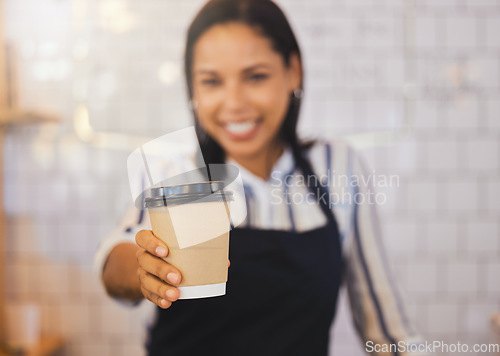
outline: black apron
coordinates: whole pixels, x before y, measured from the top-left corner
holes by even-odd
[[[156,324],[151,327],[146,347],[150,356],[212,356],[280,356],[324,356],[328,355],[329,331],[335,315],[338,292],[341,283],[342,269],[341,245],[337,224],[327,201],[319,199],[320,206],[328,221],[325,226],[301,233],[290,231],[237,228],[230,231],[230,265],[225,296],[200,299],[178,300],[165,310],[158,307]],[[317,196],[328,192],[323,186],[311,189]]]

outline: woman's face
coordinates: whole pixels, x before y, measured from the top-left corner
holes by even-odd
[[[267,154],[276,142],[277,134],[287,112],[291,92],[300,87],[301,73],[299,60],[296,55],[292,56],[289,67],[285,65],[283,57],[273,49],[270,40],[263,36],[247,25],[236,23],[214,25],[204,33],[195,44],[192,69],[193,77],[193,98],[197,103],[196,113],[204,130],[222,146],[228,156],[237,159],[247,159]]]

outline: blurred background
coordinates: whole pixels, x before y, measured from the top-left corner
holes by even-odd
[[[4,277],[0,300],[5,307],[1,332],[13,334],[16,327],[31,335],[43,334],[42,348],[57,350],[59,355],[143,355],[143,308],[126,308],[108,299],[92,268],[94,254],[101,241],[118,223],[131,201],[125,159],[141,143],[192,124],[185,93],[182,58],[186,29],[203,0],[3,0],[0,25],[2,63],[8,75],[0,75],[1,105],[3,223],[1,273]],[[500,342],[491,316],[500,310],[500,142],[500,0],[281,0],[276,2],[285,10],[301,44],[305,67],[305,95],[300,125],[305,137],[346,138],[361,150],[375,174],[400,175],[400,186],[384,188],[388,201],[378,208],[390,260],[410,310],[426,341],[474,344]],[[337,355],[364,355],[363,346],[355,334],[343,290],[332,350]]]

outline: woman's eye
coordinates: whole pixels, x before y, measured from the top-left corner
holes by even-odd
[[[268,75],[263,73],[257,73],[249,76],[249,80],[255,82],[262,81],[268,78]]]
[[[202,84],[208,86],[215,86],[219,84],[221,82],[217,79],[213,78],[209,79],[205,79],[201,81]]]

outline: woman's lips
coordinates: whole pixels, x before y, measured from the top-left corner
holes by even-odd
[[[247,121],[233,122],[229,122],[222,125],[226,134],[230,138],[234,140],[246,140],[250,139],[255,136],[261,124],[261,120],[245,120]]]

